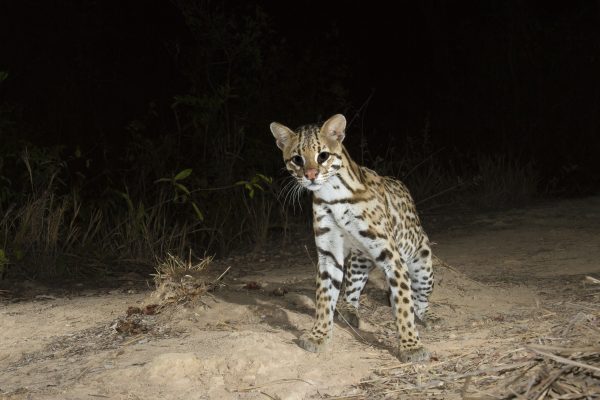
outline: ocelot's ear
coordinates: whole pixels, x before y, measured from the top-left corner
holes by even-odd
[[[295,134],[292,130],[285,126],[281,124],[273,121],[270,125],[270,129],[274,137],[275,137],[277,146],[283,151],[284,148]]]
[[[341,114],[336,114],[327,120],[323,125],[321,129],[321,134],[327,138],[339,141],[340,143],[345,139],[346,118]]]

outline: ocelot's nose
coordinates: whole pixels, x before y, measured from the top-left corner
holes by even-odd
[[[305,170],[305,177],[310,180],[313,181],[315,180],[318,175],[318,170],[314,168],[310,168]]]

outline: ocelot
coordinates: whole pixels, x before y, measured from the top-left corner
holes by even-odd
[[[390,300],[399,337],[397,357],[403,361],[416,361],[428,358],[428,351],[422,346],[415,324],[415,316],[424,321],[433,284],[432,255],[428,238],[421,225],[412,197],[404,184],[393,178],[380,176],[373,171],[354,162],[342,143],[345,136],[346,118],[338,113],[321,125],[306,125],[294,130],[276,122],[269,126],[282,153],[286,168],[301,186],[312,192],[314,234],[318,253],[316,301],[316,319],[312,330],[300,338],[300,345],[308,351],[317,352],[324,350],[331,337],[335,310],[352,325],[358,327],[359,296],[367,280],[369,271],[375,266],[384,270],[390,290]],[[338,303],[338,294],[344,288],[342,301]]]

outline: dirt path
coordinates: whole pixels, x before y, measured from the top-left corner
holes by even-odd
[[[7,298],[0,304],[0,399],[299,399],[344,396],[348,398],[383,398],[404,389],[390,389],[390,382],[398,382],[400,376],[416,378],[430,398],[459,398],[466,394],[448,383],[432,384],[431,370],[459,374],[472,368],[467,360],[476,360],[478,369],[516,355],[525,343],[539,342],[555,332],[556,326],[570,321],[575,315],[599,315],[597,291],[583,284],[585,275],[600,277],[600,198],[588,198],[477,217],[465,216],[458,222],[432,221],[446,228],[430,229],[431,239],[437,243],[434,253],[452,267],[437,266],[437,282],[432,301],[434,310],[443,320],[420,334],[434,356],[430,362],[413,366],[401,365],[390,353],[394,335],[384,291],[378,287],[377,278],[370,282],[362,301],[363,328],[356,333],[343,324],[337,324],[331,351],[321,354],[309,354],[296,345],[297,336],[312,324],[314,268],[304,248],[290,245],[261,254],[225,260],[212,266],[220,271],[231,265],[227,287],[204,299],[205,306],[173,308],[166,312],[138,317],[142,328],[119,333],[118,318],[130,307],[156,302],[149,293],[126,285],[113,291],[84,291],[64,296],[51,295],[15,302]],[[249,282],[259,282],[261,289],[251,290],[244,286]],[[272,294],[279,287],[288,291],[283,297]]]

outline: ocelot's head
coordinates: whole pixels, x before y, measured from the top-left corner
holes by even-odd
[[[301,186],[312,191],[318,190],[331,176],[335,175],[342,166],[342,143],[345,135],[346,119],[342,114],[336,114],[320,126],[316,125],[306,125],[293,130],[277,122],[270,123],[270,129],[276,140],[276,144],[283,151],[283,158],[287,169]]]

